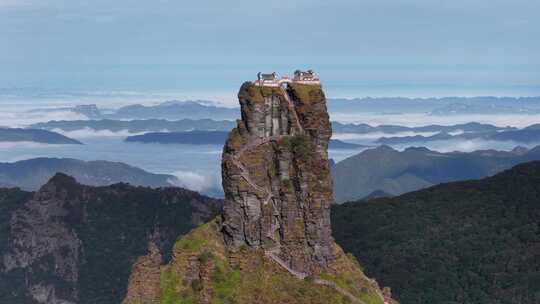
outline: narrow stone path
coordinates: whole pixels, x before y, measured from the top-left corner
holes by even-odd
[[[241,177],[253,188],[257,191],[260,192],[266,193],[269,192],[265,189],[259,186],[254,182],[251,179],[249,175],[247,170],[239,160],[233,158],[233,163],[239,168],[241,172],[240,173]]]
[[[277,256],[277,251],[279,251],[279,248],[272,248],[274,249],[265,250],[265,255],[273,260],[288,271],[290,273],[297,278],[302,280],[309,276],[305,273],[297,271],[289,267],[287,263]]]
[[[279,251],[279,246],[271,249],[265,250],[265,255],[273,260],[282,267],[284,268],[291,274],[298,279],[302,280],[306,278],[308,274],[301,272],[295,270],[289,267],[287,263],[277,256],[277,252]],[[316,284],[330,287],[334,289],[339,293],[347,297],[355,303],[362,304],[366,304],[351,293],[338,285],[334,282],[318,278],[317,278],[312,281]]]
[[[345,296],[355,303],[362,304],[366,304],[365,302],[359,299],[351,293],[337,285],[336,283],[329,281],[321,279],[315,279],[314,282],[316,284],[327,286],[334,288],[336,291]]]
[[[266,194],[266,198],[263,204],[265,205],[272,199],[273,195],[271,191],[262,187],[258,186],[251,178],[249,172],[241,162],[240,158],[244,152],[251,149],[262,145],[279,138],[279,136],[274,136],[272,137],[264,138],[260,138],[252,141],[243,147],[233,155],[232,160],[235,165],[239,168],[241,172],[240,174],[243,179],[253,188],[257,191],[261,192]]]
[[[362,301],[346,290],[342,288],[335,283],[327,280],[317,278],[312,281],[316,284],[330,287],[334,289],[339,293],[347,297],[355,303],[362,304],[367,304]],[[282,267],[284,268],[290,273],[297,278],[302,280],[309,276],[305,273],[296,271],[289,267],[286,262],[279,258],[274,252],[270,251],[265,251],[265,255],[272,259]]]

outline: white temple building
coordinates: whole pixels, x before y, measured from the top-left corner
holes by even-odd
[[[276,72],[271,73],[267,74],[259,72],[257,75],[257,79],[253,83],[258,86],[275,87],[279,87],[285,83],[296,83],[308,85],[320,85],[320,80],[315,74],[312,70],[305,71],[295,70],[293,79],[290,79],[288,76],[278,77]]]

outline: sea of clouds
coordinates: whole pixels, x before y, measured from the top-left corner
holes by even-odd
[[[86,160],[100,160],[121,161],[154,173],[165,173],[175,176],[169,182],[174,185],[211,195],[218,195],[222,192],[219,162],[221,151],[221,146],[210,147],[173,145],[161,145],[124,143],[123,139],[128,136],[143,134],[144,132],[133,133],[126,130],[115,131],[86,128],[74,131],[52,130],[66,136],[84,141],[84,146],[38,144],[30,142],[8,142],[0,143],[0,162],[11,162],[38,157],[69,157]],[[485,123],[501,126],[525,127],[540,122],[540,115],[518,114],[462,115],[434,116],[424,113],[382,114],[376,113],[330,113],[331,120],[347,123],[364,123],[372,125],[400,125],[414,127],[434,124],[447,125],[474,122]],[[9,127],[24,127],[35,123],[53,120],[84,120],[88,117],[69,111],[30,111],[36,108],[46,109],[64,107],[67,103],[41,103],[37,105],[33,103],[0,103],[0,126]],[[501,142],[475,139],[471,140],[450,140],[392,146],[401,151],[410,146],[423,146],[435,151],[444,152],[460,151],[465,152],[492,149],[509,151],[518,146],[533,148],[540,143],[521,144],[513,142]],[[388,134],[381,131],[365,134],[336,133],[332,138],[350,142],[360,143],[372,147],[377,146],[374,141],[381,137],[399,137],[420,135],[427,136],[435,135],[435,132],[404,132]],[[334,160],[339,161],[359,153],[365,149],[356,149],[352,150],[330,150],[330,155]],[[117,100],[115,106],[129,102]],[[452,134],[456,135],[463,131],[458,130]]]
[[[420,135],[428,137],[436,134],[439,132],[421,132],[405,131],[407,132],[390,133],[378,132],[374,132],[362,134],[354,133],[336,133],[332,135],[332,139],[336,139],[344,141],[357,141],[361,142],[368,141],[373,141],[383,137],[403,137]]]
[[[540,145],[540,142],[524,143],[519,143],[511,141],[497,141],[478,139],[467,140],[458,139],[454,140],[435,141],[424,143],[401,145],[395,145],[391,147],[401,151],[409,147],[425,147],[431,150],[442,152],[471,152],[481,150],[490,150],[509,151],[519,146],[530,149]]]
[[[71,111],[39,112],[35,112],[19,111],[16,109],[3,109],[0,105],[0,126],[2,127],[21,128],[36,123],[49,121],[54,120],[84,120],[89,119],[85,116]]]
[[[180,187],[207,194],[211,194],[221,192],[221,175],[216,172],[215,174],[190,171],[181,170],[171,173],[176,177],[167,181],[172,185]]]
[[[68,131],[60,129],[52,129],[51,131],[59,133],[68,137],[77,139],[100,138],[125,138],[129,136],[142,135],[148,132],[131,132],[128,130],[110,131],[112,130],[97,130],[87,127],[84,128],[77,130]],[[168,130],[161,130],[158,132],[168,132]]]
[[[495,125],[501,127],[511,126],[521,128],[534,124],[540,123],[540,114],[496,114],[458,115],[436,116],[425,113],[409,113],[391,114],[369,113],[330,113],[331,119],[337,121],[345,123],[365,123],[373,126],[386,125],[398,125],[412,127],[416,127],[430,125],[448,125],[463,124],[471,122],[475,122]]]

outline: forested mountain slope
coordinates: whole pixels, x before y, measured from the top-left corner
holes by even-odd
[[[393,198],[385,198],[362,202],[354,202],[333,206],[332,224],[335,239],[345,250],[353,253],[364,267],[367,275],[376,277],[381,284],[392,286],[394,297],[402,303],[513,303],[517,304],[540,303],[540,162],[531,162],[520,165],[489,178],[445,184]]]

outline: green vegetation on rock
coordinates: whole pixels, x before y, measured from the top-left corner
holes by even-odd
[[[296,99],[304,101],[310,101],[308,100],[318,99],[321,95],[325,95],[324,94],[320,85],[311,85],[301,84],[295,83],[297,84],[291,84],[290,83],[289,90],[295,98]]]
[[[365,277],[357,266],[357,263],[344,254],[336,244],[335,251],[338,258],[331,268],[337,272],[311,276],[303,280],[296,278],[286,270],[264,255],[262,251],[242,247],[233,253],[227,250],[219,231],[220,223],[216,220],[195,229],[176,242],[173,251],[173,260],[167,265],[163,266],[161,279],[162,291],[159,304],[198,303],[205,299],[214,304],[272,303],[303,303],[307,304],[348,303],[358,303],[329,286],[317,284],[316,279],[328,279],[357,297],[366,304],[381,304],[382,302],[372,281]]]
[[[308,164],[313,160],[313,156],[315,148],[309,136],[305,135],[298,135],[290,138],[289,142],[290,149],[294,154],[295,156]]]
[[[213,257],[215,266],[214,271],[212,278],[212,288],[214,292],[215,298],[213,303],[218,304],[225,304],[234,303],[235,294],[238,287],[241,281],[241,274],[239,270],[232,270],[226,261]]]

